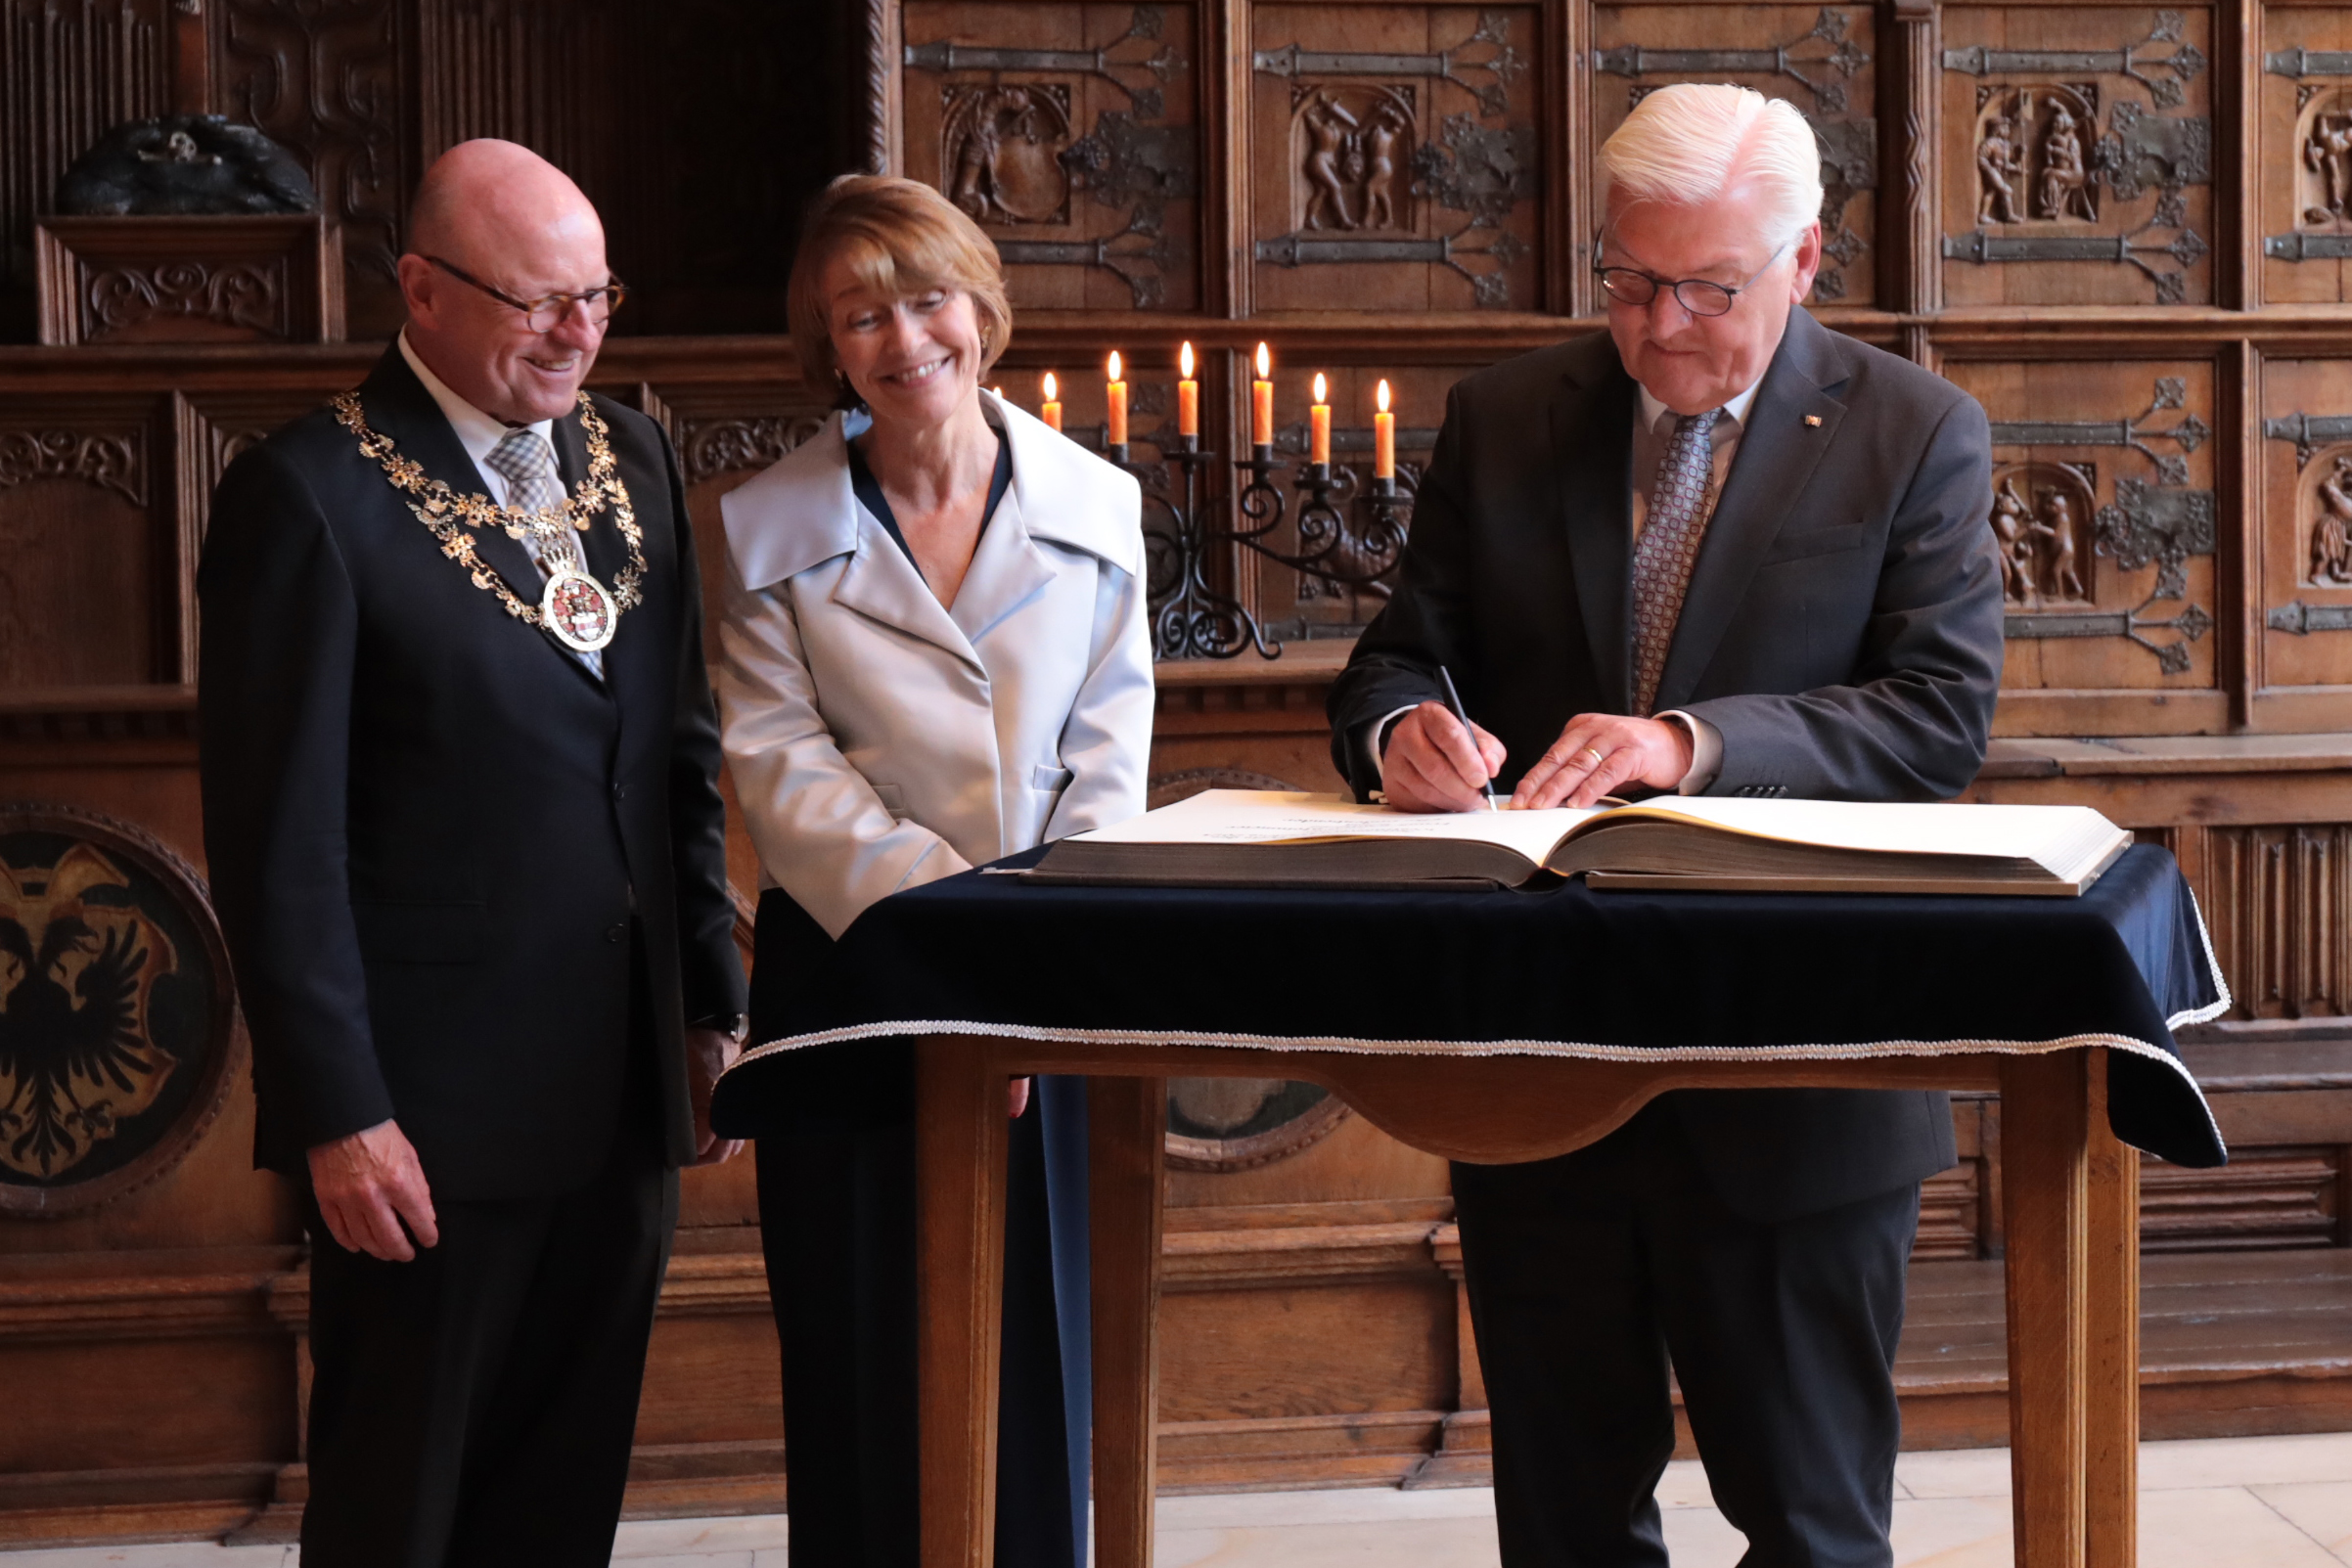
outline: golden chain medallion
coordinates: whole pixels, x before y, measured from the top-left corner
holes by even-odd
[[[648,568],[641,531],[608,438],[610,430],[583,390],[577,403],[589,456],[589,473],[558,507],[531,511],[503,507],[478,493],[461,495],[443,481],[428,477],[419,464],[398,454],[392,440],[368,426],[357,392],[345,391],[330,404],[339,422],[357,437],[361,453],[381,464],[388,480],[441,545],[442,553],[468,570],[475,587],[495,594],[510,614],[584,653],[610,644],[622,612],[642,603],[641,584]],[[525,605],[478,557],[467,528],[498,527],[519,542],[536,538],[547,581],[540,605]],[[572,533],[584,533],[609,503],[630,558],[609,590],[587,571],[584,555]]]

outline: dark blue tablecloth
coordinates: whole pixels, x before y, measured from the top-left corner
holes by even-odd
[[[1786,1055],[1827,1059],[2109,1046],[2110,1125],[2122,1140],[2183,1166],[2217,1166],[2227,1157],[2207,1104],[2173,1045],[2172,1028],[2218,1015],[2230,1003],[2189,888],[2168,852],[2135,845],[2081,898],[1593,892],[1577,881],[1531,893],[1150,889],[1031,885],[981,870],[910,890],[875,904],[837,943],[794,951],[761,990],[776,999],[757,1044],[721,1083],[713,1118],[726,1130],[757,1131],[792,1052],[940,1033],[1332,1051],[1553,1054],[1598,1058]],[[1237,1048],[1235,1074],[1259,1073]]]

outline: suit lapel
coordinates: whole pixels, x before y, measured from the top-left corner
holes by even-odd
[[[831,598],[836,604],[939,649],[984,672],[975,650],[906,555],[858,505],[859,528],[857,549],[844,566]]]
[[[1551,407],[1550,433],[1564,527],[1581,616],[1588,636],[1597,685],[1614,711],[1627,711],[1631,702],[1630,625],[1630,443],[1636,389],[1617,362],[1613,344],[1603,338],[1599,362],[1571,375]]]
[[[395,344],[360,390],[368,424],[393,441],[401,455],[419,463],[428,476],[444,482],[460,495],[485,493],[483,477],[430,393],[412,372]],[[474,541],[476,557],[526,605],[537,605],[543,583],[527,551],[500,528],[463,529]]]
[[[1837,431],[1845,407],[1828,390],[1843,383],[1846,374],[1830,334],[1799,307],[1792,307],[1784,339],[1749,408],[1734,463],[1701,542],[1660,680],[1654,706],[1664,711],[1692,698],[1762,560],[1775,541]]]
[[[986,520],[972,561],[949,615],[972,646],[995,625],[1054,580],[1058,573],[1052,560],[1030,536],[1022,515],[1023,482],[1017,467],[1015,477],[994,515]],[[1021,454],[1017,446],[1013,454],[1017,466]]]

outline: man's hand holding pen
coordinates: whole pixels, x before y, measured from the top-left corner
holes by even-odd
[[[1585,714],[1572,718],[1558,739],[1527,769],[1509,804],[1512,809],[1590,806],[1630,784],[1673,790],[1690,771],[1693,752],[1691,735],[1678,723],[1620,715]],[[1466,727],[1439,701],[1425,701],[1391,725],[1380,758],[1382,785],[1388,803],[1398,810],[1425,812],[1481,810],[1485,805],[1482,789],[1500,771],[1508,754],[1499,739],[1473,723]]]

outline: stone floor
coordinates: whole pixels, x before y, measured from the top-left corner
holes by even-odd
[[[2142,1451],[2141,1568],[2344,1568],[2352,1563],[2352,1433],[2145,1444]],[[1497,1562],[1490,1492],[1361,1489],[1174,1498],[1159,1502],[1157,1568],[1487,1568]],[[1896,1562],[1904,1568],[1994,1568],[2011,1562],[2006,1451],[1906,1454],[1899,1462],[1894,1533]],[[615,1568],[785,1568],[784,1519],[755,1517],[624,1523],[614,1555]],[[0,1552],[2,1568],[293,1568],[293,1550],[191,1544]],[[1660,1490],[1674,1568],[1734,1568],[1743,1541],[1711,1506],[1703,1474],[1695,1462],[1672,1465]]]

